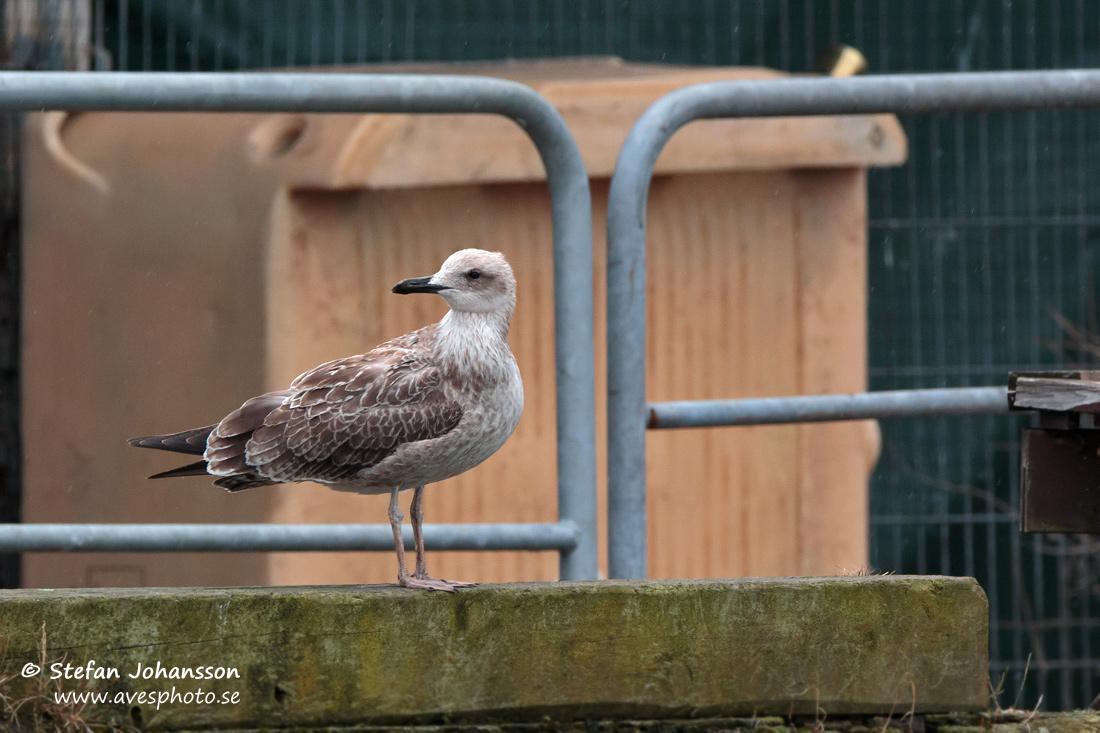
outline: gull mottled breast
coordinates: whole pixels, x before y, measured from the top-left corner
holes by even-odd
[[[217,424],[178,433],[132,439],[131,445],[201,455],[203,459],[152,478],[208,474],[216,477],[215,484],[233,491],[274,484],[313,480],[337,490],[368,494],[391,493],[390,519],[399,560],[399,582],[409,587],[452,591],[467,584],[431,579],[424,570],[421,499],[424,485],[456,476],[478,465],[498,450],[515,429],[523,409],[522,381],[506,339],[516,302],[515,278],[502,254],[469,248],[452,254],[435,275],[402,281],[393,288],[394,293],[439,293],[451,308],[441,321],[389,341],[367,353],[322,364],[294,379],[289,388],[252,398]],[[413,489],[412,519],[417,548],[417,570],[410,576],[406,570],[400,531],[401,514],[397,505],[398,491]]]

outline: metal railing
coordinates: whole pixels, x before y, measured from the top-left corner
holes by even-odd
[[[589,579],[597,576],[594,341],[590,194],[587,174],[575,141],[558,111],[542,96],[522,84],[491,78],[453,76],[257,73],[144,73],[0,72],[0,110],[273,112],[348,113],[456,113],[505,115],[517,123],[533,141],[545,167],[552,202],[559,522],[546,524],[424,525],[425,544],[434,549],[553,550],[561,553],[560,572],[562,579]],[[376,550],[393,548],[389,525],[42,525],[0,525],[0,551],[175,551]]]
[[[662,429],[836,421],[894,417],[925,417],[1009,411],[1008,387],[979,387],[960,389],[948,388],[787,397],[664,402],[648,404],[647,429]]]
[[[1100,71],[1048,71],[904,75],[839,79],[794,79],[715,82],[689,86],[666,95],[652,105],[634,125],[618,157],[609,193],[607,270],[608,314],[608,476],[609,577],[616,578],[646,578],[646,513],[645,430],[656,428],[733,425],[1008,411],[1006,392],[998,387],[921,390],[826,396],[647,404],[645,397],[645,239],[648,190],[657,158],[672,135],[687,123],[699,119],[840,114],[913,113],[1100,107]]]
[[[390,525],[319,524],[17,524],[0,526],[0,552],[65,552],[69,551],[124,552],[236,552],[301,551],[386,551],[395,548]],[[425,545],[438,550],[555,550],[563,553],[576,550],[578,543],[577,528],[566,520],[556,523],[491,524],[424,524]],[[406,524],[402,529],[406,549],[414,549],[412,527]]]

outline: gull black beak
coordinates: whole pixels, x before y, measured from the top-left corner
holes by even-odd
[[[398,294],[425,293],[437,293],[450,287],[448,286],[431,282],[432,276],[427,277],[413,278],[404,280],[398,283],[392,288],[392,292]]]

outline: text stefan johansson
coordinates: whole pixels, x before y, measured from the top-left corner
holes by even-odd
[[[180,679],[213,680],[240,678],[237,668],[216,666],[180,667],[164,667],[158,660],[155,665],[147,665],[139,662],[134,670],[125,676],[132,679]],[[121,674],[118,668],[97,665],[94,660],[89,660],[85,665],[79,666],[58,662],[50,665],[50,679],[121,679]]]

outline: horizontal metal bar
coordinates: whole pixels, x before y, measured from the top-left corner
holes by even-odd
[[[648,429],[659,429],[834,421],[902,417],[929,417],[981,413],[1009,413],[1007,387],[976,387],[888,391],[848,394],[700,401],[648,403]]]
[[[395,548],[390,525],[340,524],[2,524],[0,528],[0,552],[260,552],[293,551],[391,551]],[[556,523],[478,524],[423,524],[425,547],[434,550],[500,550],[571,551],[578,545],[578,532],[575,523],[565,521]],[[404,525],[403,538],[407,549],[413,549],[412,526]]]
[[[893,114],[1086,108],[1100,106],[1100,71],[1093,69],[1070,70],[871,75],[847,78],[802,78],[709,82],[681,88],[656,101],[645,114],[648,122],[663,125],[661,147],[674,131],[691,120],[709,118],[889,113]]]
[[[882,514],[869,517],[869,524],[873,527],[883,530],[900,527],[911,527],[915,525],[944,525],[965,524],[985,525],[1002,523],[1007,524],[1016,524],[1020,519],[1015,512],[1008,513],[988,512],[975,512],[977,513],[923,515],[919,514]]]
[[[32,72],[0,72],[0,109],[16,110],[135,111],[371,113],[468,113],[503,114],[514,118],[523,127],[547,128],[550,118],[539,108],[551,106],[529,87],[505,80],[473,76],[399,74],[295,73],[218,73],[116,72],[109,74],[40,71]]]

